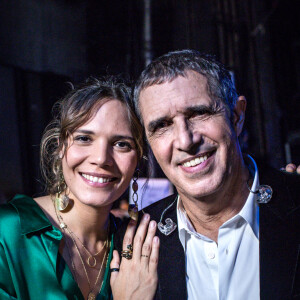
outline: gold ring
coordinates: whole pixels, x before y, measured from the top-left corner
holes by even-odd
[[[130,250],[125,250],[121,251],[121,257],[123,257],[129,260],[132,259],[132,251]]]

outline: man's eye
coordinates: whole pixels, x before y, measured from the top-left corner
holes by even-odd
[[[170,122],[166,121],[162,122],[161,122],[156,125],[153,131],[153,132],[158,131],[161,129],[163,129],[169,126],[170,124]]]

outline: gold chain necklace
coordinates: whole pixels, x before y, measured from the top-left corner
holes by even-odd
[[[97,261],[95,257],[102,252],[102,251],[106,245],[106,240],[100,250],[96,253],[95,254],[91,254],[91,253],[79,238],[75,233],[68,228],[68,231],[72,236],[77,238],[77,239],[80,243],[87,253],[88,255],[88,259],[87,257],[86,263],[87,263],[89,267],[93,268],[96,267],[97,263]],[[90,261],[90,260],[92,259],[92,265]]]
[[[104,254],[99,272],[98,272],[95,283],[94,283],[93,287],[91,287],[91,283],[82,257],[80,253],[79,249],[73,236],[72,235],[70,230],[64,222],[62,217],[59,214],[57,210],[54,202],[53,202],[56,215],[60,227],[63,231],[67,230],[72,240],[79,257],[85,273],[88,283],[90,291],[88,295],[87,300],[95,300],[98,293],[100,292],[103,285],[103,280],[101,284],[98,292],[94,292],[94,290],[100,277],[101,272],[103,267],[106,256],[107,256],[106,264],[107,264],[108,258],[108,251],[110,248],[110,244],[107,248]],[[72,258],[71,252],[68,245],[67,241],[66,240],[66,244],[68,252],[74,272],[76,283],[77,281],[78,283],[77,278],[78,273],[76,269],[75,264]],[[108,244],[108,235],[107,233],[107,238],[104,244],[104,245],[100,251]]]

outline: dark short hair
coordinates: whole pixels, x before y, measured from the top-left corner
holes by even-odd
[[[58,190],[62,192],[65,188],[64,182],[60,180],[62,169],[60,154],[61,151],[68,148],[68,138],[72,135],[74,131],[92,118],[97,112],[99,108],[106,99],[116,99],[126,105],[132,133],[135,141],[139,160],[142,158],[144,145],[143,134],[143,129],[135,112],[131,96],[131,91],[122,79],[118,77],[109,76],[102,79],[90,78],[81,84],[75,87],[72,86],[72,90],[61,100],[56,103],[53,108],[54,118],[46,128],[41,141],[40,158],[41,172],[46,182],[48,193],[55,194]]]
[[[231,117],[238,97],[235,86],[230,73],[225,67],[212,56],[195,50],[179,50],[177,51],[170,52],[152,61],[141,74],[135,85],[134,94],[134,101],[140,120],[142,120],[141,114],[139,108],[139,98],[142,90],[153,85],[169,82],[179,76],[187,77],[187,71],[194,71],[206,77],[207,79],[207,89],[209,96],[213,99],[222,101]]]

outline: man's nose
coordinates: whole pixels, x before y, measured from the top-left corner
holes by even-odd
[[[191,151],[191,150],[198,141],[199,139],[199,134],[195,133],[191,125],[192,124],[189,124],[188,120],[182,120],[176,124],[176,129],[174,133],[174,145],[178,150],[185,151]]]

